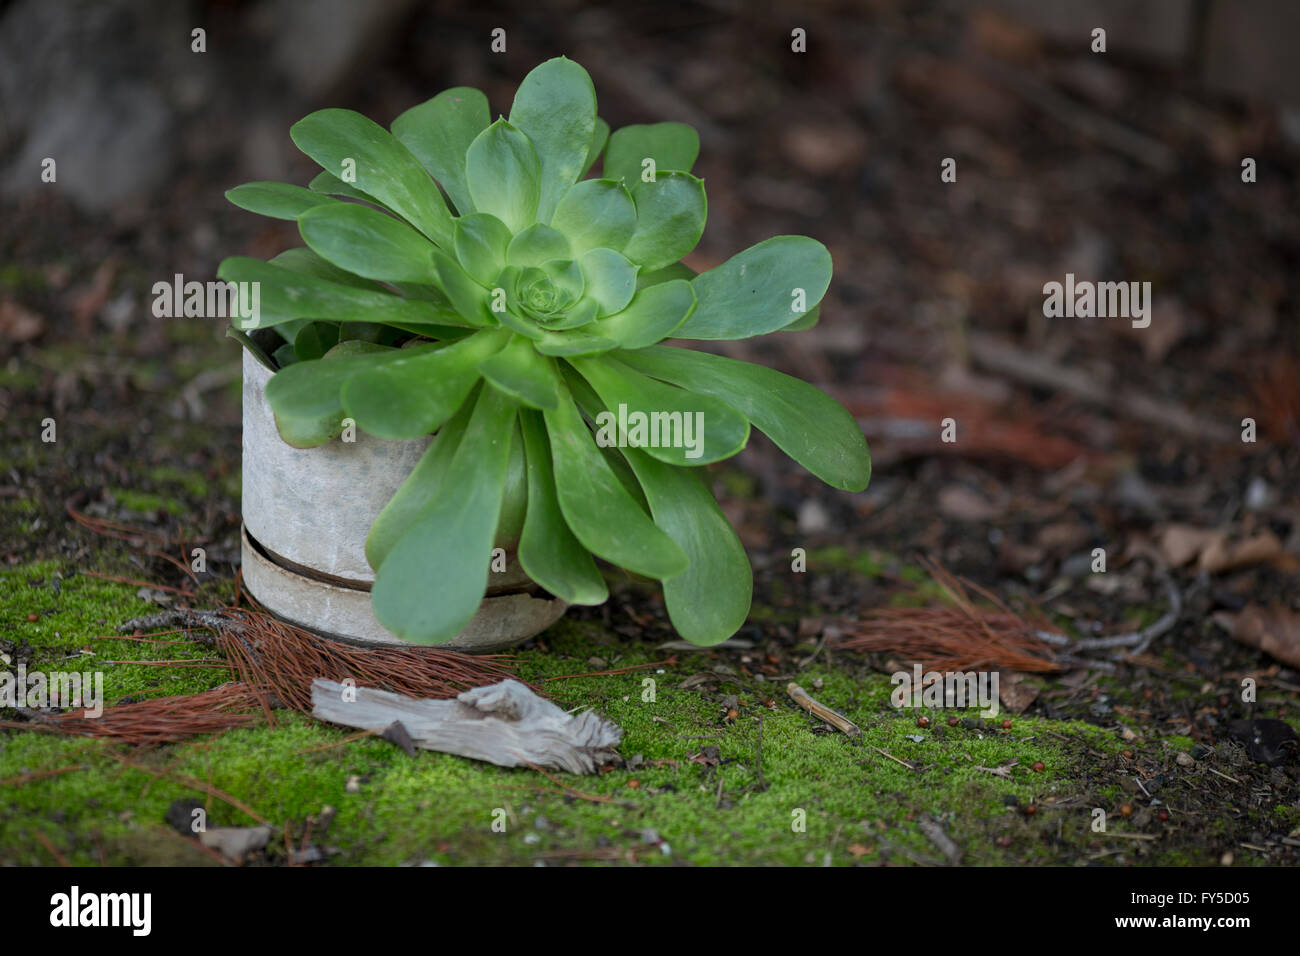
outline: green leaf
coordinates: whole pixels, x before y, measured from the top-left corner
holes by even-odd
[[[246,210],[269,217],[294,221],[302,212],[320,205],[337,204],[337,200],[302,187],[278,182],[254,182],[232,188],[225,193],[227,199],[235,205]]]
[[[465,156],[472,142],[490,123],[489,105],[486,96],[479,90],[467,87],[457,87],[446,90],[429,100],[409,109],[396,118],[392,124],[393,134],[420,162],[443,187],[461,215],[476,211],[465,181]]]
[[[310,114],[291,128],[290,135],[297,146],[329,172],[343,179],[343,170],[355,167],[355,186],[396,212],[436,243],[449,247],[452,240],[452,220],[443,198],[427,172],[405,146],[379,125],[352,110],[325,109]]]
[[[425,644],[444,643],[460,633],[476,613],[487,588],[491,556],[506,484],[516,405],[501,392],[486,387],[479,394],[468,425],[437,492],[406,533],[400,537],[378,569],[372,591],[373,606],[381,624],[407,641]]]
[[[680,279],[673,279],[637,292],[627,307],[617,314],[598,322],[592,331],[615,340],[624,349],[640,349],[655,344],[668,336],[685,321],[695,307],[695,296],[690,283]]]
[[[685,124],[674,122],[663,122],[654,124],[625,126],[611,134],[605,154],[603,174],[606,178],[624,180],[630,185],[642,181],[645,159],[653,159],[656,174],[667,171],[689,172],[699,154],[699,138],[695,129]]]
[[[618,347],[618,343],[612,339],[590,331],[586,327],[567,331],[541,333],[535,340],[535,349],[546,356],[569,357],[595,354],[608,351]]]
[[[543,418],[538,412],[522,411],[520,417],[526,454],[528,502],[526,517],[518,548],[518,556],[522,567],[531,579],[570,604],[598,605],[608,598],[608,589],[589,551],[584,548],[565,523],[558,502],[550,450]]]
[[[321,359],[331,349],[338,345],[340,329],[338,323],[315,321],[307,321],[297,332],[293,340],[294,352],[299,360],[306,361]]]
[[[525,134],[535,147],[541,162],[540,194],[536,214],[538,221],[548,224],[560,198],[577,180],[585,168],[586,158],[595,133],[596,97],[592,81],[586,70],[576,63],[562,56],[541,63],[527,75],[518,88],[510,114],[510,123]]]
[[[367,536],[365,547],[366,557],[372,568],[378,569],[396,544],[432,500],[443,485],[447,470],[463,435],[475,404],[473,395],[439,430],[413,470],[375,519]]]
[[[797,304],[796,290],[803,290],[805,312],[820,303],[832,276],[832,258],[821,243],[804,236],[779,236],[761,242],[692,280],[698,303],[695,313],[674,333],[679,337],[697,339],[736,339],[765,334],[787,326],[800,316],[792,307]]]
[[[287,423],[277,419],[277,428],[283,440],[294,447],[311,447],[329,439],[336,433],[333,422],[324,420],[304,424],[300,422],[292,421]],[[287,342],[274,350],[273,357],[276,369],[282,369],[297,363],[299,359],[293,345]]]
[[[683,262],[678,261],[660,269],[647,272],[643,269],[638,275],[637,288],[639,290],[677,279],[683,279],[689,281],[695,278],[697,273]]]
[[[585,296],[567,310],[563,316],[549,324],[548,329],[552,331],[557,331],[585,326],[594,322],[600,307],[594,298]]]
[[[299,229],[304,239],[317,254],[342,269],[366,278],[385,281],[430,282],[433,274],[431,254],[435,247],[421,234],[404,223],[369,207],[350,203],[336,203],[308,211],[299,218]]]
[[[387,208],[375,198],[351,185],[344,182],[332,173],[326,171],[322,171],[314,177],[308,185],[309,190],[332,196],[341,196],[360,200],[382,208]]]
[[[621,312],[629,303],[635,294],[637,267],[621,254],[610,249],[599,248],[590,250],[582,255],[579,260],[585,283],[585,295],[593,299],[599,307],[597,318]]]
[[[663,581],[665,603],[674,627],[681,636],[692,643],[706,646],[721,642],[735,634],[746,621],[751,607],[753,583],[752,572],[744,547],[698,472],[693,473],[666,465],[634,449],[622,449],[645,493],[655,521],[678,545],[690,560],[686,571]]]
[[[384,292],[369,291],[319,278],[278,265],[246,257],[232,257],[222,261],[217,276],[225,281],[259,283],[259,314],[255,321],[235,323],[243,329],[269,327],[295,318],[314,318],[347,321],[362,320],[405,325],[469,325],[468,321],[433,303],[403,298]]]
[[[605,120],[596,116],[593,132],[584,162],[582,175],[585,176],[591,169],[604,150],[610,134],[610,126]]]
[[[818,305],[799,316],[792,322],[788,325],[782,327],[779,331],[786,332],[791,332],[804,330],[812,328],[816,326],[820,317],[820,306]]]
[[[454,245],[456,258],[467,273],[477,282],[486,287],[491,287],[497,280],[506,262],[506,254],[512,237],[509,228],[494,216],[484,213],[473,213],[457,219]]]
[[[862,491],[870,480],[870,460],[866,441],[853,416],[840,404],[808,383],[768,368],[693,350],[659,346],[635,352],[619,352],[618,359],[654,377],[718,398],[742,412],[783,451],[823,481],[841,490]]]
[[[637,217],[636,208],[631,195],[623,184],[610,179],[595,179],[576,183],[559,201],[551,225],[568,237],[574,255],[596,248],[622,250],[635,231]]]
[[[703,182],[686,172],[660,172],[655,182],[634,184],[632,194],[637,212],[637,229],[623,249],[623,254],[646,270],[656,270],[672,264],[694,249],[703,232],[707,215],[707,203]]]
[[[338,345],[318,361],[300,362],[281,369],[268,381],[265,396],[274,413],[279,433],[286,442],[295,447],[304,448],[323,444],[342,431],[343,408],[339,396],[344,382],[353,374],[373,364],[382,364],[409,350],[395,350],[368,343],[352,341]]]
[[[338,267],[322,258],[310,249],[305,247],[296,247],[284,251],[269,260],[271,264],[282,266],[295,272],[364,290],[378,292],[384,291],[380,285]]]
[[[507,264],[521,267],[536,266],[553,259],[569,259],[571,254],[569,241],[564,234],[549,226],[538,222],[517,233],[509,243],[506,255]]]
[[[528,338],[513,336],[505,348],[491,355],[480,364],[482,375],[495,386],[534,408],[555,409],[559,399],[559,381],[551,360],[537,353]]]
[[[363,370],[348,378],[341,388],[341,400],[344,408],[362,430],[377,437],[394,440],[414,438],[432,433],[458,409],[480,377],[479,364],[504,345],[507,333],[494,329],[480,332],[439,349],[404,349],[402,356],[376,367]]]
[[[274,373],[280,367],[271,355],[267,354],[266,350],[245,333],[233,327],[227,327],[225,333],[227,337],[237,340],[258,362]]]
[[[544,413],[550,441],[558,498],[565,521],[579,541],[590,551],[632,572],[659,578],[670,577],[687,569],[687,559],[681,549],[657,527],[624,488],[605,461],[568,393],[564,390],[557,408]]]
[[[745,416],[724,401],[655,380],[608,356],[596,358],[572,358],[569,363],[587,380],[608,410],[597,418],[597,442],[606,446],[627,444],[642,448],[649,455],[676,466],[699,466],[731,457],[743,448],[748,438],[749,423]],[[626,434],[621,434],[625,411],[629,427]]]
[[[440,250],[434,250],[432,258],[438,283],[449,299],[457,315],[461,317],[464,323],[480,327],[496,324],[490,305],[489,291],[475,281],[455,260]]]
[[[494,215],[504,223],[514,234],[535,221],[540,193],[541,165],[536,151],[526,135],[503,119],[499,119],[478,135],[469,148],[466,158],[466,176],[468,189],[476,210]]]

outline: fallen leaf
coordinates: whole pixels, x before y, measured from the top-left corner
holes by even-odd
[[[1283,552],[1283,542],[1270,531],[1266,530],[1256,536],[1234,543],[1221,539],[1212,540],[1201,553],[1198,564],[1198,569],[1211,573],[1218,573],[1268,561],[1281,556]]]
[[[1179,567],[1199,557],[1212,543],[1226,540],[1226,532],[1219,530],[1198,528],[1188,525],[1172,524],[1165,527],[1160,533],[1157,539],[1157,545],[1166,562],[1172,567]]]
[[[1260,650],[1293,667],[1300,667],[1300,614],[1283,607],[1267,607],[1252,605],[1238,613],[1220,612],[1213,615],[1213,620],[1222,627],[1237,641]]]
[[[960,521],[979,522],[993,520],[1002,514],[1002,508],[986,499],[981,495],[961,485],[948,485],[941,490],[938,497],[939,510],[944,516]]]
[[[6,299],[0,301],[0,342],[19,344],[31,341],[39,337],[45,331],[46,325],[45,319],[40,315],[14,301]]]

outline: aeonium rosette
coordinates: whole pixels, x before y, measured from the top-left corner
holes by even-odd
[[[260,315],[231,332],[276,371],[265,390],[285,442],[307,448],[335,439],[349,418],[363,431],[386,440],[436,435],[418,465],[374,523],[365,550],[377,576],[371,594],[377,618],[394,633],[416,643],[442,643],[462,631],[486,593],[494,544],[510,543],[529,578],[571,604],[599,604],[609,595],[595,558],[661,581],[671,621],[688,641],[711,645],[733,635],[749,614],[753,581],[745,551],[696,468],[734,455],[746,444],[751,423],[823,481],[846,491],[865,488],[871,470],[866,444],[850,413],[818,389],[774,370],[660,342],[666,339],[737,339],[811,326],[831,277],[831,258],[820,242],[801,236],[772,237],[699,276],[681,262],[702,235],[706,216],[705,184],[690,172],[700,147],[695,130],[678,122],[631,126],[613,132],[597,114],[592,80],[580,65],[560,57],[538,66],[521,82],[508,119],[491,120],[486,96],[471,88],[450,89],[397,117],[390,133],[358,113],[333,108],[313,113],[291,128],[293,142],[324,169],[307,187],[255,182],[229,191],[230,201],[250,211],[297,222],[305,244],[265,262],[240,256],[224,260],[218,275],[229,282],[260,282]],[[597,423],[617,410],[704,423],[698,445],[654,441],[632,428],[617,442],[597,441]],[[584,179],[599,160],[600,176]]]

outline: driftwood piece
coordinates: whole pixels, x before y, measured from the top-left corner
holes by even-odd
[[[621,728],[589,710],[572,716],[551,702],[540,697],[519,681],[507,680],[463,692],[454,700],[416,699],[381,690],[351,687],[319,678],[312,685],[313,715],[320,720],[379,733],[399,721],[417,747],[478,759],[504,767],[535,766],[586,775],[617,757],[615,749],[623,734]]]

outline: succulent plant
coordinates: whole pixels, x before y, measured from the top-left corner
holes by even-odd
[[[476,89],[452,88],[400,115],[389,132],[355,111],[318,110],[291,127],[292,139],[324,169],[307,187],[255,182],[228,191],[230,201],[255,213],[296,221],[306,245],[264,261],[236,256],[221,263],[222,280],[260,284],[260,314],[231,330],[276,370],[265,391],[283,439],[305,448],[333,440],[348,424],[385,440],[436,435],[420,462],[374,523],[365,546],[376,575],[371,597],[379,621],[407,641],[436,644],[453,638],[473,616],[486,590],[493,546],[513,546],[528,577],[570,604],[599,604],[609,593],[594,557],[662,582],[668,613],[680,635],[700,645],[732,636],[749,615],[753,577],[744,548],[705,484],[699,467],[733,456],[746,444],[751,423],[819,478],[839,489],[862,490],[871,472],[866,442],[849,412],[816,388],[774,370],[687,348],[659,345],[665,339],[737,339],[811,326],[833,271],[825,246],[801,235],[769,238],[699,276],[681,261],[701,238],[706,216],[705,184],[690,172],[700,146],[695,130],[678,122],[629,126],[612,133],[597,113],[594,85],[581,65],[556,57],[527,74],[508,116],[491,121],[486,97]],[[599,178],[584,178],[601,161]]]

